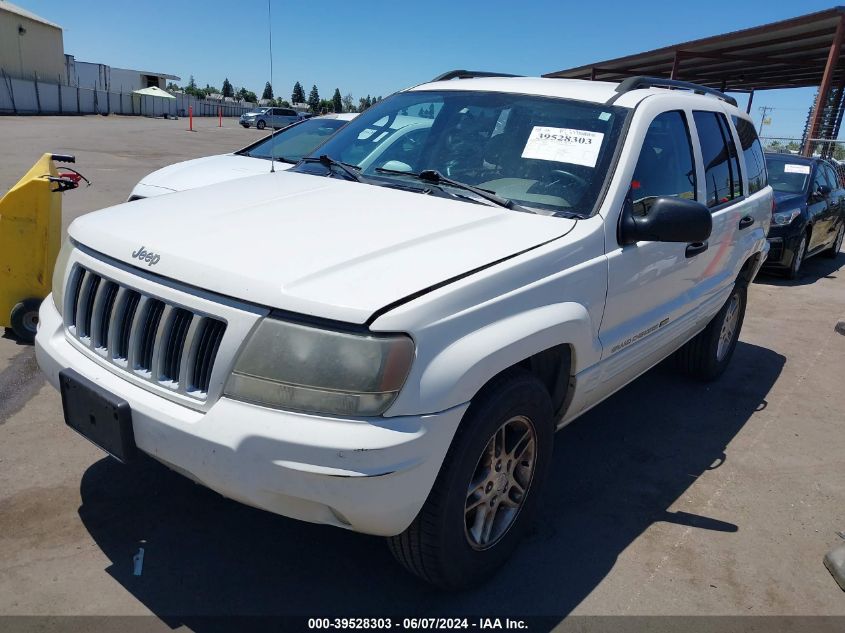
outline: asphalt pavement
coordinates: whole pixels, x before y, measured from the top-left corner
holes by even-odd
[[[765,275],[751,286],[744,328],[730,368],[718,382],[704,385],[683,377],[666,364],[657,367],[560,432],[543,507],[528,539],[500,574],[478,589],[449,595],[430,588],[400,570],[381,539],[294,521],[231,502],[150,460],[122,466],[64,426],[59,395],[40,377],[31,348],[8,335],[0,339],[0,615],[155,615],[164,628],[211,629],[190,616],[207,615],[542,615],[557,621],[565,615],[845,615],[845,595],[822,563],[826,552],[844,541],[845,515],[845,336],[834,329],[845,316],[845,251],[835,259],[813,258],[796,281]],[[0,192],[4,191],[45,151],[72,153],[93,186],[64,194],[66,223],[82,213],[122,202],[143,174],[179,160],[238,149],[262,134],[238,127],[234,121],[195,120],[196,132],[187,132],[187,121],[92,116],[88,117],[0,117]],[[142,575],[133,575],[133,555],[145,548]]]

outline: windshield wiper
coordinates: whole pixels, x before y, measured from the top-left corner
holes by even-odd
[[[412,177],[422,181],[436,185],[445,185],[470,192],[478,196],[499,206],[512,210],[524,212],[535,213],[535,212],[514,202],[513,200],[501,197],[490,191],[476,187],[472,185],[455,180],[443,175],[437,170],[429,169],[416,173],[379,167],[375,169],[375,172],[403,175]]]
[[[334,159],[324,153],[318,157],[303,157],[299,162],[310,163],[319,163],[326,166],[330,171],[332,167],[336,167],[342,170],[351,178],[357,182],[370,182],[354,170],[361,168]]]

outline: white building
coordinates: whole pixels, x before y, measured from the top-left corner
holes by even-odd
[[[170,74],[117,68],[97,63],[78,61],[71,55],[65,55],[67,76],[69,85],[85,88],[94,88],[126,93],[150,87],[166,89],[168,81],[179,81],[180,77]]]

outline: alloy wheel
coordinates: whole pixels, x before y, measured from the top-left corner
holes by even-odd
[[[725,357],[731,348],[739,320],[740,310],[740,298],[735,292],[731,297],[723,321],[718,341],[717,352],[717,361],[722,361]]]
[[[531,420],[523,416],[514,416],[502,424],[489,440],[479,459],[468,488],[465,506],[465,535],[470,546],[478,551],[488,549],[501,540],[514,523],[527,497],[532,481],[536,464],[537,441],[534,426]]]

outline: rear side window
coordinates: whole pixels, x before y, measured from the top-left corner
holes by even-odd
[[[738,134],[744,158],[748,181],[748,193],[752,194],[766,187],[768,183],[766,165],[763,151],[753,124],[746,120],[734,116],[732,118]]]
[[[656,197],[665,196],[673,196],[688,199],[695,199],[696,183],[693,155],[689,131],[684,114],[679,111],[669,111],[658,115],[652,122],[647,131],[634,173],[631,185],[632,198],[637,212],[644,213]]]
[[[729,202],[742,196],[741,181],[736,149],[725,116],[720,113],[705,111],[694,111],[693,115],[696,125],[704,163],[706,187],[706,205],[712,208]]]

